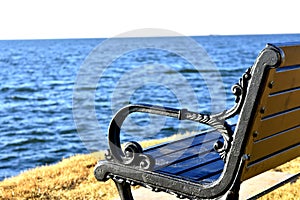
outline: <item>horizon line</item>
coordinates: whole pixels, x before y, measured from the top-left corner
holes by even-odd
[[[191,36],[185,35],[181,35],[183,36],[178,35],[174,36],[175,35],[154,35],[136,36],[132,36],[120,37],[116,36],[110,37],[93,37],[95,36],[87,37],[58,37],[42,38],[44,37],[38,38],[8,38],[4,39],[0,38],[0,41],[16,41],[35,40],[74,40],[97,39],[103,39],[103,40],[107,39],[116,38],[120,39],[133,38],[163,38],[182,37],[220,37],[243,36],[255,36],[274,35],[296,35],[300,34],[300,33],[262,33],[254,34],[250,33],[248,34],[213,34],[193,35],[189,35]]]

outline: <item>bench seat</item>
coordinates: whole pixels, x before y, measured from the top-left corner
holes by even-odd
[[[223,170],[224,166],[224,162],[219,155],[213,148],[215,141],[221,140],[220,135],[217,131],[209,131],[204,133],[191,137],[186,138],[153,148],[144,150],[144,153],[152,156],[155,160],[155,164],[153,172],[161,173],[170,176],[172,176],[191,181],[203,183],[211,183],[217,179],[220,175]]]
[[[114,180],[122,200],[133,200],[130,185],[140,185],[156,191],[162,191],[177,195],[178,198],[199,199],[238,199],[241,183],[255,176],[300,156],[300,99],[300,44],[288,43],[273,45],[269,44],[262,51],[252,67],[246,70],[239,82],[231,88],[236,97],[235,104],[232,108],[216,114],[203,114],[189,111],[185,109],[178,109],[146,105],[129,105],[120,109],[111,121],[108,134],[109,148],[105,161],[100,161],[95,168],[95,176],[99,181]],[[128,142],[122,148],[120,140],[120,133],[121,127],[126,117],[133,112],[139,112],[172,117],[181,120],[187,120],[208,125],[213,129],[186,138],[155,146],[144,150],[137,142]],[[274,189],[300,176],[300,172],[287,180],[278,183]],[[236,125],[230,125],[227,120],[237,116],[238,120]],[[254,197],[258,197],[271,190],[267,190]]]

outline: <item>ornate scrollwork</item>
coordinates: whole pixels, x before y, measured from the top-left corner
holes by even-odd
[[[249,81],[251,78],[251,68],[248,68],[239,81],[239,83],[235,84],[232,88],[232,92],[235,96],[235,105],[230,109],[214,115],[204,114],[199,113],[191,112],[185,109],[182,109],[180,119],[184,119],[194,121],[208,125],[214,128],[221,134],[223,138],[223,142],[218,141],[214,144],[214,148],[220,155],[223,160],[226,160],[227,154],[230,148],[232,140],[232,135],[233,133],[230,127],[225,120],[230,118],[234,116],[239,113],[243,105],[246,96],[246,92],[248,85]]]
[[[232,138],[232,131],[228,124],[225,121],[224,124],[222,128],[221,127],[217,129],[221,134],[223,138],[223,142],[219,141],[217,141],[214,145],[214,150],[218,152],[221,158],[225,161],[227,156],[227,154],[231,146]]]
[[[217,141],[214,145],[214,149],[219,153],[221,158],[225,161],[227,153],[230,148],[230,146],[232,139],[232,132],[230,127],[226,122],[224,117],[227,111],[214,115],[203,114],[191,112],[184,109],[182,111],[181,118],[184,119],[198,122],[204,124],[208,125],[216,129],[222,136],[224,140],[223,142],[219,141]]]
[[[235,104],[232,108],[228,110],[223,113],[218,114],[216,117],[217,121],[222,122],[224,123],[223,127],[216,128],[221,134],[223,136],[224,142],[218,141],[215,143],[214,148],[220,155],[223,160],[225,160],[228,152],[230,148],[232,140],[232,131],[228,124],[227,124],[225,120],[231,118],[236,115],[241,111],[246,95],[249,82],[251,78],[251,73],[252,67],[249,67],[243,75],[241,79],[240,77],[239,83],[236,83],[232,88],[232,92],[235,96]]]
[[[134,141],[129,141],[131,142],[127,142],[124,146],[124,153],[123,151],[124,156],[119,160],[118,161],[125,165],[137,166],[138,167],[145,170],[152,170],[155,164],[155,160],[149,155],[145,154],[143,154],[143,150],[139,143],[138,143]],[[107,150],[106,154],[105,155],[106,160],[110,161],[114,160],[112,154],[110,150]]]
[[[232,92],[235,96],[235,103],[236,103],[230,110],[226,111],[226,114],[224,115],[225,119],[228,119],[234,116],[240,112],[244,102],[246,96],[246,92],[248,87],[249,81],[251,78],[251,73],[252,67],[249,67],[240,79],[239,82],[232,86]]]
[[[142,147],[136,142],[132,141],[128,142],[124,145],[124,152],[125,158],[124,156],[123,162],[125,165],[129,165],[132,164],[137,165],[138,158],[141,153],[143,153]]]
[[[113,157],[110,150],[108,148],[105,152],[105,156],[104,154],[106,160],[108,161],[112,161],[113,159]]]

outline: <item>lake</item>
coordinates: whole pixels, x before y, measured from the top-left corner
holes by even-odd
[[[112,41],[105,46],[107,40],[103,39],[28,40],[18,40],[0,41],[0,125],[0,150],[0,180],[16,175],[23,171],[37,166],[53,164],[64,158],[77,154],[106,149],[107,128],[111,118],[118,109],[130,103],[144,103],[176,108],[185,107],[200,112],[218,112],[216,111],[232,107],[234,98],[230,93],[231,86],[237,82],[245,70],[252,65],[259,52],[269,43],[300,41],[300,34],[278,35],[209,36],[196,36],[189,39],[202,46],[203,53],[194,44],[185,49],[181,37],[143,38],[119,38]],[[190,123],[180,123],[175,119],[160,118],[143,114],[135,114],[126,122],[122,136],[123,141],[160,138],[187,131],[200,131],[203,127]],[[131,42],[138,44],[136,49],[127,48]],[[87,101],[88,97],[94,101]]]

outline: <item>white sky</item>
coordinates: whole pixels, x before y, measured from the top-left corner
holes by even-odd
[[[85,0],[1,0],[0,5],[0,39],[41,39],[64,38],[95,38],[112,37],[124,32],[142,28],[159,28],[171,30],[187,36],[217,34],[225,35],[242,34],[265,34],[288,33],[300,33],[299,16],[299,8],[296,0],[284,0],[279,1],[275,0],[176,0]]]

